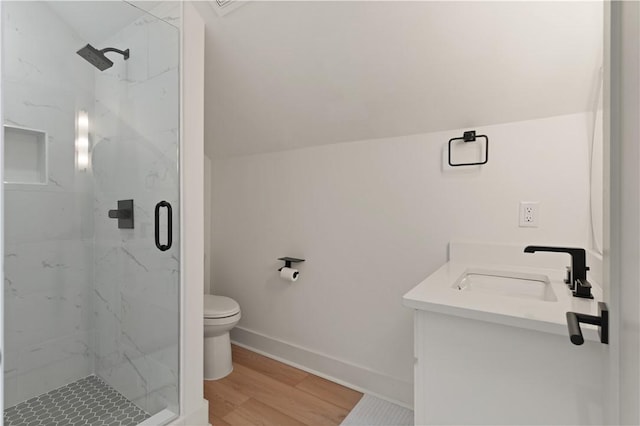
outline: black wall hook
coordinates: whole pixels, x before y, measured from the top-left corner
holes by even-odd
[[[465,131],[463,134],[463,141],[466,142],[471,142],[476,140],[476,132],[475,130],[473,131]]]
[[[289,257],[283,257],[277,259],[285,262],[285,265],[282,267],[278,269],[278,271],[283,270],[281,269],[285,267],[287,268],[291,268],[292,264],[293,263],[304,262],[305,260],[306,259],[301,259]]]

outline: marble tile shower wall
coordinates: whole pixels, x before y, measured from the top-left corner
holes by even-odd
[[[4,87],[5,124],[46,131],[48,135],[49,163],[48,181],[44,184],[5,184],[5,276],[4,280],[5,308],[5,406],[10,406],[88,375],[94,370],[92,315],[93,223],[92,182],[88,173],[75,170],[75,117],[79,108],[91,112],[93,105],[94,74],[75,53],[84,42],[44,4],[33,2],[3,2],[4,40]]]
[[[97,374],[113,387],[144,410],[152,414],[164,408],[178,411],[178,372],[179,240],[178,143],[179,101],[178,85],[179,35],[177,28],[150,16],[144,16],[98,44],[130,49],[130,58],[126,61],[116,58],[114,67],[96,75],[95,109],[96,123],[92,161],[94,178],[95,248],[94,310],[96,329],[95,353]],[[171,250],[161,252],[154,245],[154,207],[161,199],[173,204],[174,241]],[[107,210],[115,208],[118,199],[134,199],[135,229],[118,229],[114,220],[107,218]]]

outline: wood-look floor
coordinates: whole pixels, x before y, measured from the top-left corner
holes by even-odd
[[[242,425],[269,425],[275,426],[304,425],[339,425],[346,416],[362,397],[361,393],[263,356],[232,344],[232,350],[234,369],[230,375],[220,380],[204,382],[204,394],[209,403],[209,421],[213,426]]]

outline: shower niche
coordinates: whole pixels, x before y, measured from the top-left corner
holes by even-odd
[[[47,133],[43,131],[8,125],[4,125],[4,157],[5,183],[30,184],[38,184],[42,185],[47,183]]]

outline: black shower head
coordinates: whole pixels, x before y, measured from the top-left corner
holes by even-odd
[[[105,52],[115,52],[123,55],[126,61],[129,57],[129,48],[123,51],[118,49],[112,48],[107,48],[100,50],[95,48],[88,43],[86,46],[77,51],[78,54],[97,68],[101,71],[103,71],[113,66],[113,62],[105,56]]]

